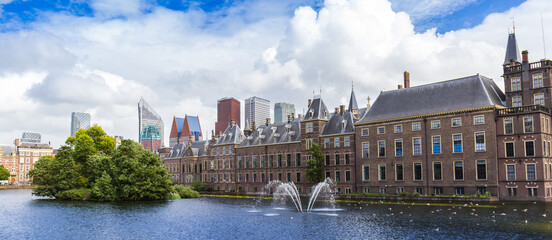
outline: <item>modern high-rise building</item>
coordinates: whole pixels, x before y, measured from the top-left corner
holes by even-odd
[[[23,132],[22,137],[20,141],[21,143],[25,142],[32,143],[40,143],[41,141],[41,136],[39,133],[27,132]]]
[[[164,126],[163,122],[161,118],[147,103],[142,97],[138,103],[139,131],[139,140],[142,145],[147,149],[155,152],[160,147],[164,146]]]
[[[199,116],[194,116],[186,115],[185,118],[173,117],[173,121],[169,138],[169,147],[173,147],[177,144],[182,143],[186,145],[190,142],[198,141],[202,141],[203,137],[199,120]]]
[[[296,114],[295,113],[295,109],[294,104],[284,103],[286,102],[281,102],[279,103],[275,103],[274,108],[274,123],[280,123],[288,121],[288,116]]]
[[[215,124],[215,130],[216,134],[222,133],[230,124],[232,119],[236,122],[239,127],[240,125],[240,101],[234,98],[223,98],[217,101],[217,121]]]
[[[88,129],[90,126],[90,115],[89,113],[79,112],[72,112],[71,119],[71,136],[75,137],[76,132],[80,129]]]
[[[267,118],[270,118],[270,101],[265,99],[254,96],[245,100],[245,117],[246,125],[252,126],[255,122],[257,126],[262,123],[265,123]]]

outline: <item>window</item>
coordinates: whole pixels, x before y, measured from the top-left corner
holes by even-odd
[[[387,194],[386,188],[384,187],[380,187],[379,189],[379,193],[382,194]]]
[[[306,124],[306,133],[312,133],[313,131],[313,123],[311,122],[307,123]]]
[[[536,73],[538,74],[534,74],[532,75],[533,81],[533,88],[538,88],[543,87],[543,77],[542,73]]]
[[[251,167],[256,168],[258,167],[257,156],[253,156],[252,158],[253,166]]]
[[[328,166],[330,165],[330,155],[325,155],[325,165]]]
[[[265,168],[265,163],[266,165],[265,160],[265,156],[261,156],[260,159],[260,166],[261,168]]]
[[[335,181],[337,182],[341,182],[340,175],[340,171],[336,171],[335,174]]]
[[[237,160],[238,161],[237,164],[237,168],[242,168],[242,158],[240,155]],[[211,168],[213,168],[212,166]]]
[[[455,190],[455,194],[458,195],[464,195],[465,193],[464,187],[456,187]]]
[[[440,162],[433,162],[433,180],[438,181],[442,180],[442,163]]]
[[[377,128],[378,134],[385,134],[385,127],[379,127]]]
[[[334,147],[336,147],[336,148],[340,147],[340,138],[339,137],[335,137],[334,140]]]
[[[395,165],[396,181],[402,181],[404,180],[403,169],[403,164],[397,164]]]
[[[474,116],[474,125],[484,124],[484,115],[477,115],[479,116]]]
[[[513,134],[513,120],[511,119],[505,119],[504,122],[504,134]]]
[[[396,190],[396,194],[402,194],[400,193],[404,192],[404,188],[402,187],[397,187]]]
[[[422,163],[414,163],[414,180],[417,181],[421,181],[422,179]]]
[[[453,139],[453,152],[456,153],[461,153],[463,151],[462,140],[462,134],[454,134],[452,135]]]
[[[538,193],[537,195],[537,188],[535,187],[531,187],[527,188],[528,190],[528,196],[531,197],[537,197]]]
[[[397,133],[401,133],[402,131],[402,125],[395,125],[394,128],[394,132]]]
[[[423,187],[415,187],[414,190],[415,192],[421,195],[423,195]]]
[[[477,187],[476,189],[477,193],[481,194],[482,195],[486,194],[487,192],[487,187]]]
[[[337,154],[335,156],[335,165],[340,165],[340,156],[341,155]]]
[[[512,106],[514,107],[518,107],[522,106],[522,97],[520,96],[514,96],[512,99]]]
[[[507,176],[507,180],[510,181],[515,181],[516,179],[515,165],[513,164],[508,164],[507,166],[506,164]]]
[[[526,177],[528,181],[531,181],[536,180],[536,171],[535,173],[536,165],[534,164],[527,164],[526,167]]]
[[[485,143],[485,132],[477,132],[473,135],[475,135],[475,150],[478,151],[484,151],[486,150]]]
[[[512,78],[511,81],[512,87],[512,91],[520,91],[521,89],[521,82],[519,77],[514,77],[516,78]]]
[[[278,155],[277,156],[277,167],[282,167],[282,155],[280,154]]]
[[[286,154],[286,166],[289,167],[291,166],[291,154]]]
[[[365,158],[369,158],[369,143],[367,142],[363,142],[362,145],[362,157]]]
[[[457,180],[463,180],[463,162],[461,161],[455,161],[454,164],[454,179]]]
[[[247,155],[245,158],[245,168],[250,168],[251,167],[250,164],[250,159]]]
[[[287,177],[287,182],[291,182],[291,173],[288,172],[286,175]]]
[[[351,171],[347,170],[346,172],[345,170],[345,181],[347,182],[351,181]]]
[[[395,139],[395,156],[403,156],[403,143],[402,139]]]
[[[296,166],[301,166],[301,155],[300,153],[296,153]]]
[[[542,93],[537,93],[539,94],[534,94],[534,104],[537,105],[545,105],[544,98],[544,94]]]
[[[432,138],[433,150],[433,154],[440,154],[441,152],[441,140],[440,136],[433,136]]]
[[[434,187],[434,195],[441,195],[443,194],[443,190],[442,187]]]
[[[301,182],[301,176],[300,172],[297,172],[296,175],[296,182]]]
[[[344,147],[350,147],[350,136],[345,136],[344,139]]]
[[[524,132],[526,133],[533,132],[533,118],[531,117],[527,117],[525,118],[524,119]]]
[[[413,138],[413,155],[421,155],[421,138]]]
[[[369,129],[367,128],[365,128],[361,130],[361,135],[364,136],[368,136],[369,134]]]
[[[348,164],[346,165],[350,164],[350,155],[351,154],[347,153],[345,155],[345,164]]]
[[[328,149],[330,145],[330,139],[329,138],[325,138],[324,141],[324,148]]]
[[[370,179],[370,172],[369,174],[370,167],[367,165],[363,165],[363,181],[369,181]]]
[[[306,140],[306,149],[309,150],[312,146],[313,139],[311,138],[307,139]]]
[[[525,156],[535,156],[534,145],[534,141],[530,140],[532,141],[525,141]]]
[[[379,172],[378,177],[379,181],[385,181],[386,179],[386,166],[383,164],[378,166],[379,168]]]
[[[505,145],[505,151],[506,157],[514,157],[515,154],[514,149],[514,142],[506,142]]]
[[[421,130],[421,124],[418,122],[414,123],[412,123],[412,131],[417,131]]]
[[[458,127],[462,125],[461,122],[461,118],[453,118],[451,121],[451,126],[454,127]]]
[[[508,193],[510,197],[514,197],[517,196],[517,188],[515,187],[508,187],[507,190],[508,188]]]
[[[434,120],[436,121],[431,121],[431,127],[432,129],[436,129],[440,128],[440,120]]]
[[[477,167],[476,172],[476,179],[479,180],[486,180],[487,178],[486,160],[477,160],[476,163]]]
[[[269,155],[269,167],[274,167],[274,163],[273,159],[274,155]]]
[[[379,141],[378,142],[378,157],[384,157],[386,156],[385,141],[386,140],[381,140]]]

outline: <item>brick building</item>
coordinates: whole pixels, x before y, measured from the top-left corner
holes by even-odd
[[[224,131],[233,119],[237,124],[239,128],[240,124],[240,102],[234,98],[224,98],[217,101],[217,121],[215,124],[215,133],[218,135]]]

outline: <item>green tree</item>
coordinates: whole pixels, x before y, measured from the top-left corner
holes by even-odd
[[[93,199],[93,200],[100,201],[112,201],[116,200],[116,189],[112,184],[112,179],[110,175],[105,171],[104,171],[101,176],[96,182],[92,188],[91,191],[91,195]]]
[[[62,146],[56,156],[47,156],[43,157],[35,164],[33,169],[28,174],[33,178],[33,182],[39,186],[32,193],[38,196],[46,196],[53,197],[57,194],[67,190],[74,189],[79,187],[79,174],[77,171],[76,164],[73,158],[73,149],[67,146]]]
[[[8,169],[7,169],[2,165],[0,165],[0,180],[8,180],[10,175],[10,173]]]
[[[172,191],[172,183],[169,178],[166,168],[162,166],[160,159],[152,152],[143,148],[140,144],[130,140],[123,140],[121,144],[114,153],[112,161],[114,164],[114,185],[118,187],[118,196],[120,200],[156,200],[165,199],[168,194]]]
[[[312,145],[310,149],[311,151],[312,158],[309,160],[307,160],[306,167],[306,178],[308,183],[316,183],[324,181],[324,156],[319,145],[315,143],[312,143]]]

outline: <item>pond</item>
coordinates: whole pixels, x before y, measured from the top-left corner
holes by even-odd
[[[0,190],[0,236],[4,239],[188,239],[429,239],[541,239],[552,238],[552,203],[504,203],[471,205],[443,203],[363,202],[337,202],[333,208],[328,202],[317,202],[311,213],[299,213],[290,201],[284,204],[268,200],[211,197],[203,197],[199,199],[183,199],[170,201],[109,203],[58,201],[31,196],[31,189]]]

